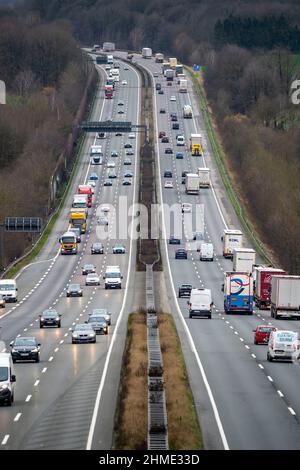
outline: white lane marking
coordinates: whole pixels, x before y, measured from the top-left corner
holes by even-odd
[[[59,347],[56,347],[54,351],[55,352],[57,352],[59,349]]]
[[[2,439],[1,445],[6,445],[7,442],[10,436],[8,433],[7,436],[6,434],[3,440]]]
[[[19,414],[18,412],[14,419],[14,422],[18,422],[20,418],[22,415],[21,411]]]
[[[293,416],[297,415],[296,414],[296,412],[292,409],[294,408],[288,407],[288,409]]]
[[[32,396],[33,395],[28,395],[25,400],[25,402],[29,402],[31,400]]]
[[[260,369],[264,369],[264,366],[262,364],[258,364],[258,366]]]
[[[41,380],[36,380],[35,384],[34,382],[34,387],[37,387],[40,381]]]
[[[271,376],[267,376],[268,380],[271,382],[273,382],[273,380]]]
[[[255,360],[256,356],[253,352],[251,355]]]
[[[53,356],[51,356],[48,361],[48,362],[52,362],[53,360]]]
[[[284,397],[284,394],[279,390],[277,390],[277,392],[280,397]]]
[[[247,345],[245,345],[245,348],[249,350],[251,348]]]
[[[44,367],[42,371],[42,373],[45,373],[47,371],[47,367]]]

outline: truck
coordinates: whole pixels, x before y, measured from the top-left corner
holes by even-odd
[[[175,69],[175,68],[177,64],[177,58],[169,58],[169,62],[171,67]]]
[[[243,272],[252,273],[253,269],[253,265],[255,264],[256,254],[255,250],[251,248],[234,248],[233,251],[233,271],[238,271]]]
[[[199,177],[197,174],[191,173],[187,173],[185,177],[185,192],[188,194],[199,194]]]
[[[72,207],[75,208],[85,209],[88,210],[88,196],[85,194],[75,194],[73,197]]]
[[[167,81],[173,81],[174,77],[174,70],[172,69],[166,69],[164,73],[164,77],[165,76]]]
[[[263,266],[256,266],[253,271],[254,285],[254,297],[255,305],[260,309],[266,309],[270,307],[271,278],[272,276],[277,275],[286,275],[285,271],[281,269]]]
[[[111,42],[104,42],[103,45],[103,51],[107,52],[111,52],[115,51],[115,43]]]
[[[200,261],[213,261],[214,259],[214,247],[212,243],[201,243],[200,246],[200,258],[199,256]]]
[[[103,157],[102,146],[100,145],[92,145],[90,149],[90,156],[99,155]]]
[[[300,276],[284,275],[275,275],[271,277],[271,317],[276,319],[281,317],[292,318],[300,318]]]
[[[223,243],[223,256],[226,258],[232,259],[233,255],[233,249],[242,247],[243,233],[239,230],[224,229],[223,236],[222,235],[221,240]]]
[[[236,272],[225,272],[224,285],[223,283],[222,289],[224,293],[224,310],[227,315],[234,312],[244,312],[249,315],[253,315],[253,280],[252,273]]]
[[[200,188],[206,188],[210,186],[210,169],[205,167],[200,167],[202,168],[198,168],[199,184]]]
[[[99,154],[93,154],[91,157],[91,164],[94,165],[102,165],[103,160],[103,156]]]
[[[88,197],[88,207],[90,208],[92,205],[92,190],[90,186],[86,185],[79,185],[78,188],[77,193],[80,194],[86,194]]]
[[[96,59],[96,64],[105,64],[107,63],[107,59],[106,55],[103,55],[101,54],[97,56]]]
[[[202,156],[202,138],[201,134],[191,134],[190,143],[190,148],[192,156]]]
[[[192,108],[190,105],[184,105],[183,110],[183,118],[190,119],[193,117]]]
[[[70,226],[71,228],[75,228],[77,227],[81,229],[81,233],[86,233],[87,227],[87,214],[86,209],[82,208],[71,208],[69,219]]]
[[[72,232],[67,231],[61,236],[59,240],[60,246],[60,251],[62,255],[65,254],[77,254],[77,239],[76,235]]]
[[[167,69],[170,69],[170,63],[168,62],[163,62],[162,65],[162,72],[163,76],[165,72]]]
[[[144,47],[142,50],[142,57],[145,59],[151,59],[152,57],[152,49],[147,47]]]
[[[179,86],[179,92],[182,93],[187,93],[187,80],[185,79],[180,79]]]
[[[112,65],[114,64],[114,59],[113,55],[107,55],[107,64]]]
[[[158,63],[163,63],[164,57],[165,56],[161,53],[156,53],[155,56],[155,62]]]
[[[5,301],[6,302],[17,302],[18,293],[18,289],[16,280],[12,279],[1,279],[0,282],[0,295]]]
[[[193,318],[195,316],[205,316],[209,319],[211,319],[212,313],[212,307],[213,305],[211,291],[210,289],[202,288],[192,288],[190,298],[187,302],[189,310],[189,318]]]
[[[113,91],[115,87],[115,83],[112,77],[108,77],[106,83],[106,85],[105,86],[109,85],[113,87]]]
[[[183,65],[181,64],[177,64],[175,68],[175,72],[176,76],[183,74]]]

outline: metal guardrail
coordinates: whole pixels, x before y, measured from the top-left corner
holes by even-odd
[[[168,450],[168,436],[167,419],[166,402],[163,377],[163,362],[160,344],[158,325],[158,320],[155,308],[155,303],[153,279],[153,265],[146,264],[146,299],[147,321],[147,336],[148,358],[148,450]]]

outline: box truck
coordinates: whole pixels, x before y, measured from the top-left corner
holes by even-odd
[[[252,273],[253,269],[253,265],[255,264],[256,254],[254,249],[250,248],[234,248],[233,251],[233,271],[238,271],[243,272]]]
[[[241,272],[225,272],[225,276],[223,288],[224,294],[224,310],[226,314],[237,312],[245,312],[249,314],[247,315],[252,315],[253,311],[253,279],[252,274]]]
[[[183,65],[181,64],[177,64],[175,68],[175,73],[177,77],[179,74],[183,74]]]
[[[167,81],[173,81],[174,77],[174,70],[170,69],[166,69],[164,73],[165,76]]]
[[[191,134],[190,143],[190,148],[192,156],[202,156],[202,138],[200,134]]]
[[[243,233],[239,230],[231,230],[225,229],[221,238],[221,240],[223,243],[223,257],[232,259],[233,255],[233,249],[236,248],[241,248],[242,246]]]
[[[187,173],[185,177],[185,192],[188,194],[199,194],[199,176],[196,174],[191,173]]]
[[[171,67],[175,69],[175,68],[177,64],[177,58],[169,58],[169,62]]]
[[[200,261],[213,261],[214,259],[214,247],[212,243],[201,243],[200,246],[200,258],[199,256]]]
[[[104,42],[103,45],[103,51],[107,52],[111,52],[115,51],[115,43],[111,42]]]
[[[205,316],[211,320],[213,302],[212,301],[211,289],[199,288],[192,288],[191,293],[189,301],[187,302],[189,310],[189,318],[196,316]]]
[[[179,86],[179,92],[182,93],[187,93],[187,80],[185,79],[180,79]]]
[[[163,63],[164,57],[165,56],[161,53],[156,53],[155,56],[155,62],[158,63]]]
[[[271,279],[271,276],[278,275],[282,275],[286,274],[284,270],[276,268],[269,267],[263,266],[256,266],[253,271],[254,285],[254,299],[256,306],[260,309],[269,308],[270,306]]]
[[[185,118],[189,119],[193,117],[192,111],[192,107],[189,105],[184,105],[183,110],[183,118]]]
[[[142,49],[142,57],[146,59],[151,59],[152,55],[152,49],[147,47],[146,47]]]
[[[210,186],[210,169],[205,167],[201,167],[203,168],[198,168],[199,184],[200,188],[206,188]]]
[[[282,317],[293,318],[291,317],[300,318],[300,276],[282,275],[275,275],[271,277],[271,317],[276,319]]]

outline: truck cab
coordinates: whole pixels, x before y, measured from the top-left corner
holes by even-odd
[[[61,248],[61,254],[76,254],[77,252],[77,238],[75,233],[69,231],[67,232],[66,232],[61,236],[59,240]]]

